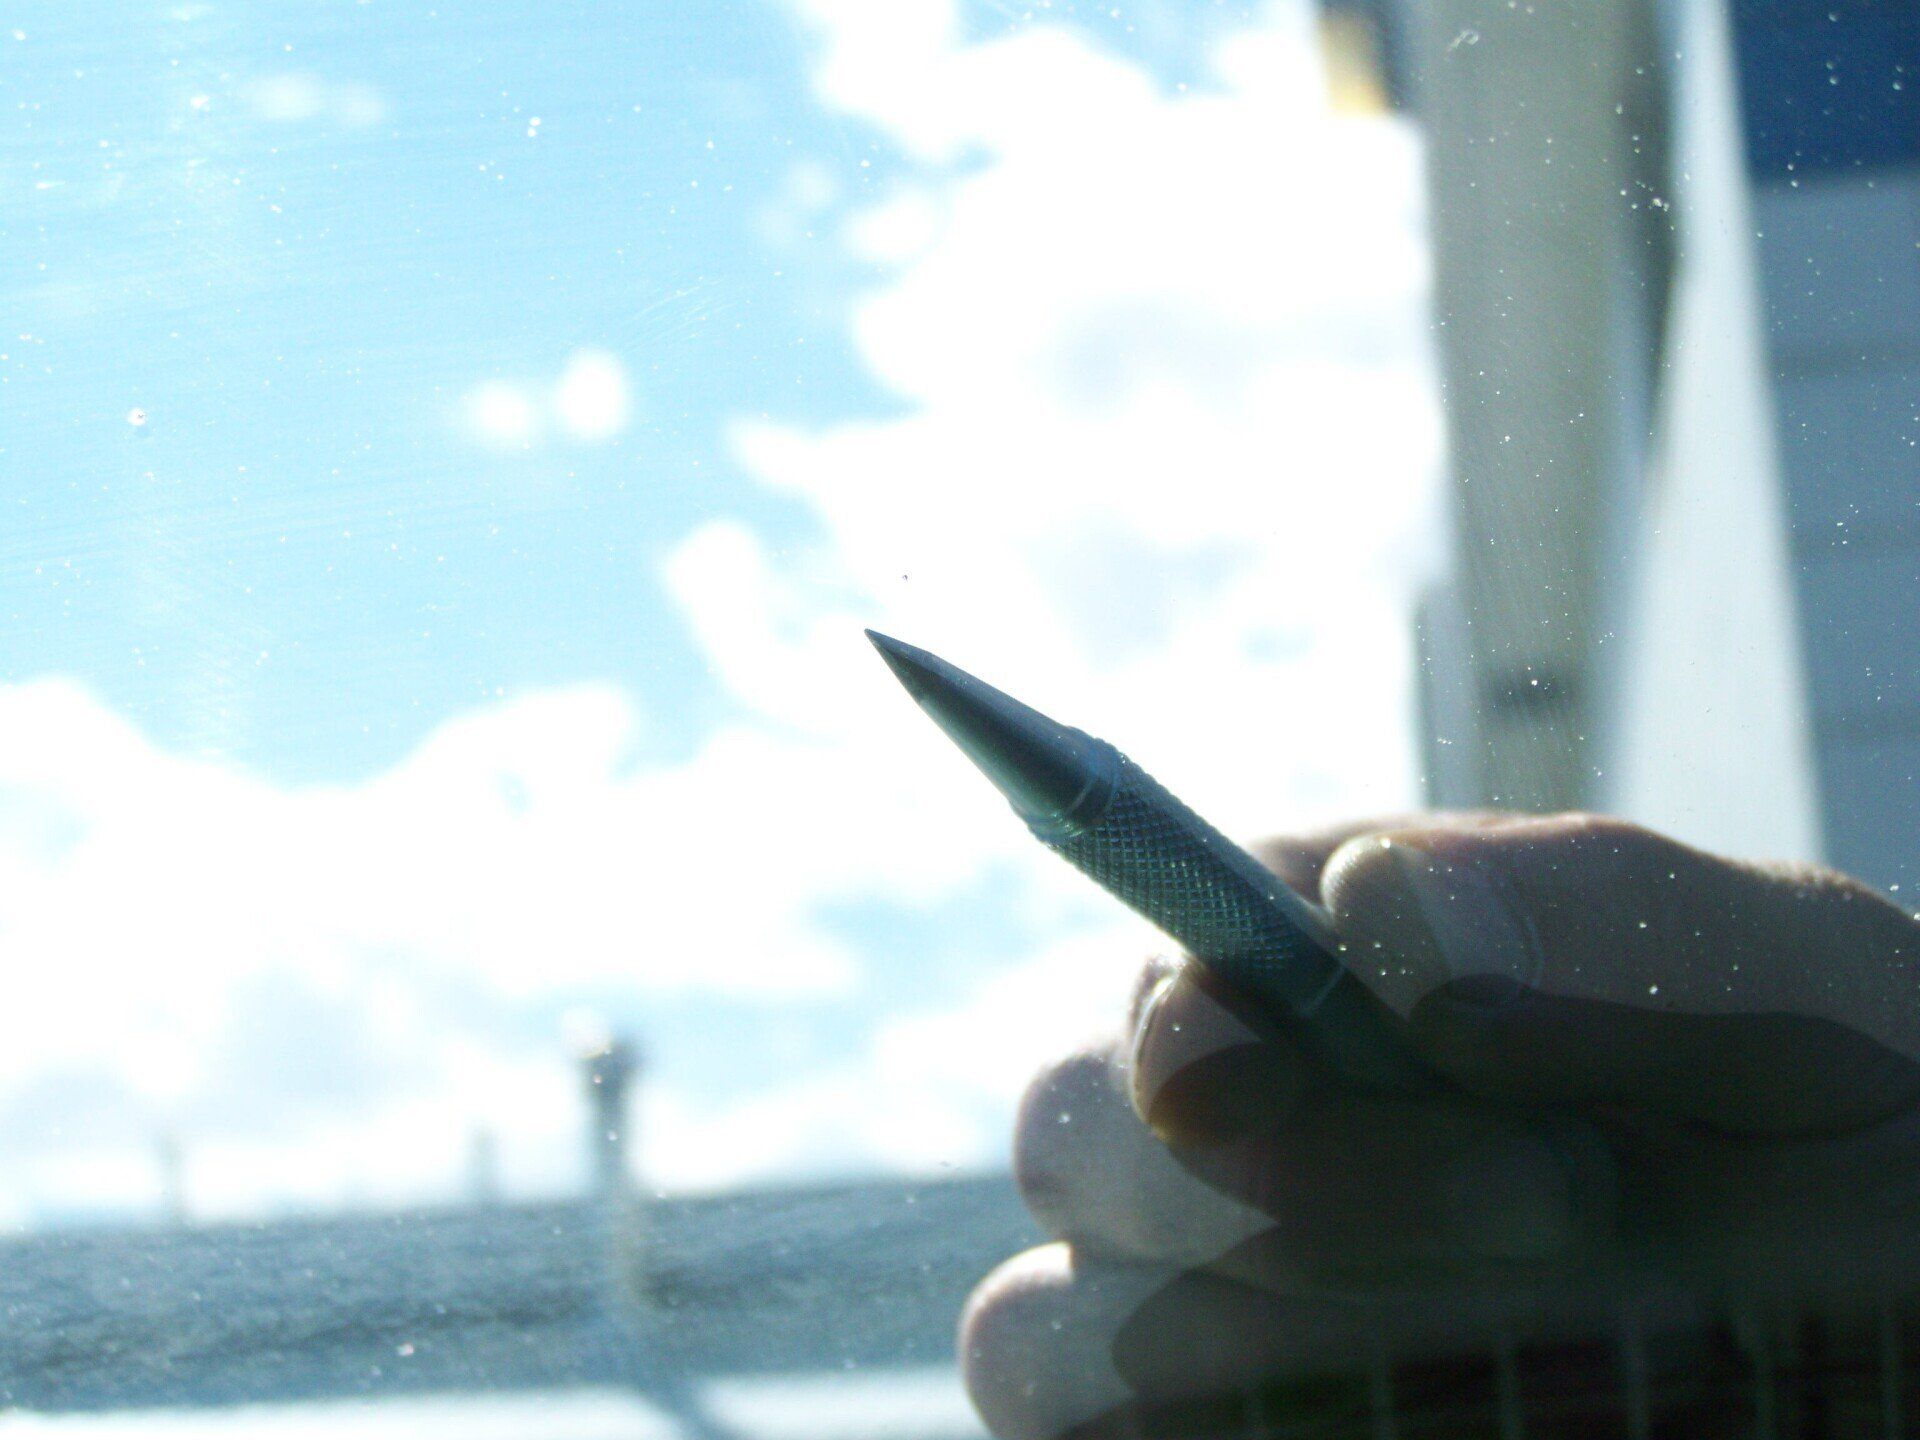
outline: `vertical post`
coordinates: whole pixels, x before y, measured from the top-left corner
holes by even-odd
[[[629,1166],[631,1088],[641,1069],[638,1047],[632,1041],[597,1028],[578,1044],[588,1112],[588,1162],[592,1197],[611,1300],[616,1311],[632,1322],[643,1308],[648,1288],[646,1253],[646,1215]]]
[[[1446,414],[1453,560],[1450,594],[1458,615],[1429,613],[1428,656],[1449,652],[1427,698],[1462,697],[1468,725],[1449,724],[1449,752],[1429,770],[1452,794],[1477,783],[1477,803],[1548,811],[1592,805],[1606,740],[1607,635],[1617,621],[1646,451],[1670,250],[1663,164],[1665,124],[1653,6],[1633,0],[1557,5],[1489,5],[1480,0],[1399,0],[1415,34],[1412,90],[1425,134],[1437,348]]]
[[[640,1067],[636,1047],[625,1038],[611,1037],[583,1055],[589,1118],[589,1160],[594,1194],[603,1201],[624,1197],[631,1185],[627,1167],[628,1090]]]
[[[166,1225],[183,1226],[188,1222],[186,1191],[184,1146],[176,1130],[168,1129],[160,1134],[155,1145],[159,1175],[162,1214]]]
[[[470,1199],[476,1207],[489,1207],[499,1203],[501,1192],[499,1176],[499,1148],[496,1134],[489,1128],[483,1126],[475,1128],[470,1141],[469,1164]]]

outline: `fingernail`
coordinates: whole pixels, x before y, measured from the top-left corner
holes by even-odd
[[[1355,843],[1353,852],[1336,858],[1337,869],[1329,885],[1341,931],[1348,941],[1349,961],[1390,1005],[1405,1017],[1422,998],[1450,982],[1473,979],[1474,1003],[1499,1009],[1538,980],[1541,962],[1538,942],[1521,903],[1491,859],[1477,857],[1450,858],[1414,843],[1385,836]]]
[[[1176,978],[1170,975],[1156,985],[1142,1004],[1129,1055],[1128,1092],[1131,1105],[1140,1119],[1151,1127],[1151,1113],[1159,1084],[1158,1079],[1145,1078],[1158,1072],[1147,1070],[1165,1046],[1167,1037],[1161,1033],[1169,1027],[1159,1018],[1165,997]]]
[[[1132,1048],[1128,1090],[1136,1115],[1166,1138],[1168,1087],[1217,1055],[1258,1044],[1258,1035],[1183,972],[1170,977],[1157,986],[1142,1008]]]
[[[1149,958],[1144,967],[1142,977],[1130,999],[1125,1032],[1129,1036],[1137,1034],[1148,1003],[1179,970],[1182,962],[1178,957],[1163,954],[1157,954]]]

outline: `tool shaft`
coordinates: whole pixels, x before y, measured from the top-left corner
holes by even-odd
[[[1425,1089],[1433,1083],[1432,1072],[1414,1057],[1394,1029],[1396,1023],[1342,964],[1328,918],[1109,744],[1051,719],[928,652],[867,632],[912,697],[998,788],[1040,841],[1174,939],[1235,991],[1294,1024],[1296,1038],[1354,1080],[1387,1089]]]

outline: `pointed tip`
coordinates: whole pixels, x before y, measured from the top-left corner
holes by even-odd
[[[890,667],[899,675],[899,663],[908,649],[902,642],[870,628],[864,631],[866,637]]]
[[[915,648],[872,628],[866,628],[864,633],[868,639],[881,654],[889,659],[911,653],[916,653]]]
[[[1106,770],[1097,742],[1043,715],[930,652],[869,629],[865,633],[911,697],[994,783],[1029,822],[1050,822],[1068,818],[1098,789]]]
[[[890,669],[917,702],[922,700],[927,691],[931,676],[938,675],[945,666],[938,657],[870,628],[864,632]]]

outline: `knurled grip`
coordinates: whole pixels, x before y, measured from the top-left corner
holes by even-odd
[[[1312,1037],[1313,1045],[1353,1078],[1397,1089],[1426,1085],[1431,1075],[1406,1049],[1387,1014],[1304,925],[1311,924],[1303,904],[1279,879],[1123,756],[1117,756],[1111,796],[1098,818],[1064,837],[1036,828],[1036,834],[1065,859],[1169,935],[1234,988],[1303,1023],[1301,1033]]]

